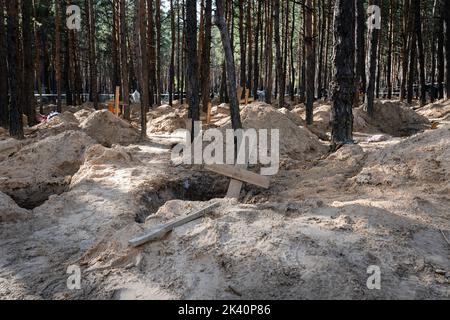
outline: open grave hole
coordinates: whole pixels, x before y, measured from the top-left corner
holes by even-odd
[[[218,198],[224,198],[227,192],[230,180],[228,178],[206,172],[199,172],[192,175],[174,179],[154,182],[147,186],[139,193],[138,198],[143,208],[137,212],[134,219],[138,223],[144,223],[147,217],[156,214],[160,207],[164,205],[167,201],[174,200],[197,201],[207,201]]]

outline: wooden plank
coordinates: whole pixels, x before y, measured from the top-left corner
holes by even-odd
[[[211,119],[212,105],[210,101],[208,104],[206,119],[206,123],[209,125],[211,123]]]
[[[118,86],[116,87],[115,96],[115,110],[116,116],[119,116],[120,99],[120,87]]]
[[[129,241],[129,244],[133,247],[137,247],[142,245],[148,242],[159,239],[174,229],[181,226],[198,219],[204,216],[212,211],[216,208],[221,204],[217,202],[193,213],[180,218],[174,220],[165,224],[155,227],[145,234]]]
[[[213,172],[232,178],[232,179],[258,186],[263,188],[268,189],[270,185],[270,181],[269,178],[257,174],[238,167],[227,165],[206,165],[205,168],[206,169]]]

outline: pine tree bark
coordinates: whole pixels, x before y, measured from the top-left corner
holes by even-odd
[[[353,143],[353,118],[352,109],[355,89],[354,76],[354,55],[355,49],[354,16],[354,2],[346,0],[336,0],[334,12],[334,42],[335,50],[333,58],[332,110],[331,113],[332,143],[335,147],[341,144]]]
[[[262,21],[262,4],[263,0],[257,0],[257,24],[255,32],[255,40],[254,61],[254,65],[253,88],[253,95],[256,100],[258,98],[259,80],[259,76],[260,64],[259,57],[260,43],[259,39]]]
[[[8,92],[8,70],[7,61],[8,57],[7,52],[7,38],[5,24],[5,0],[0,0],[0,126],[6,129],[9,125],[9,112],[8,99],[9,101]]]
[[[92,0],[85,0],[85,8],[87,20],[88,38],[89,65],[89,101],[93,103],[95,110],[98,110],[98,93],[97,70],[96,55],[95,32],[95,22],[94,11],[93,7]]]
[[[32,1],[28,0],[29,1],[22,1],[22,20],[23,42],[24,52],[23,50],[24,66],[24,79],[26,80],[23,85],[24,93],[23,91],[24,112],[28,119],[28,125],[33,126],[37,123],[36,116],[34,90],[34,71],[33,49],[32,14]]]
[[[355,30],[356,42],[356,68],[355,72],[356,74],[357,90],[361,89],[364,93],[366,90],[366,55],[365,40],[366,18],[366,13],[364,7],[364,1],[358,0],[354,0],[356,7],[356,26]]]
[[[217,8],[215,19],[215,23],[218,28],[220,32],[221,37],[224,51],[225,55],[225,59],[227,75],[227,84],[228,90],[230,97],[230,108],[232,127],[235,130],[242,128],[242,124],[240,116],[239,103],[237,98],[236,81],[236,75],[231,43],[230,36],[227,28],[227,24],[224,16],[225,8],[224,0],[216,0],[216,4]]]
[[[175,10],[173,0],[170,0],[170,8],[171,30],[171,52],[169,70],[169,104],[171,106],[173,106],[174,80],[175,72],[175,48],[176,44],[175,33]]]
[[[120,12],[120,42],[121,64],[121,68],[122,74],[121,78],[122,82],[122,98],[125,104],[124,109],[123,115],[125,120],[130,120],[130,103],[129,80],[128,55],[127,40],[127,35],[126,30],[127,26],[126,15],[126,0],[120,0],[119,8]]]
[[[414,6],[415,8],[415,32],[417,36],[417,45],[419,65],[419,71],[420,93],[420,105],[423,106],[426,104],[426,85],[425,64],[425,60],[424,47],[422,35],[422,28],[421,5],[421,0],[411,0],[415,2]]]
[[[161,77],[162,68],[161,57],[161,0],[156,0],[155,5],[156,9],[155,18],[156,30],[157,34],[156,45],[156,58],[157,70],[156,77],[157,93],[157,97],[156,102],[159,107],[161,104],[161,96],[163,92]]]
[[[376,78],[378,54],[379,36],[379,30],[376,28],[372,28],[369,30],[369,34],[368,63],[367,61],[368,68],[366,72],[366,84],[367,82],[366,93],[365,104],[364,108],[370,117],[374,117],[374,106],[375,92]],[[379,0],[371,0],[370,3],[372,5],[379,5]]]
[[[11,136],[17,139],[24,139],[23,127],[22,109],[19,103],[19,82],[20,68],[18,67],[21,62],[19,55],[19,10],[17,1],[6,1],[8,22],[7,27],[7,41],[9,76],[10,99],[9,126],[9,131]]]
[[[444,97],[446,99],[450,99],[450,1],[446,1],[444,0],[445,5],[443,7],[443,12],[442,16],[444,17],[445,29],[445,77],[444,92],[445,90]]]
[[[62,74],[61,67],[62,69],[61,56],[61,7],[59,1],[55,1],[55,64],[57,95],[57,111],[61,113],[62,111]]]
[[[186,0],[186,24],[185,31],[186,29],[187,67],[186,71],[187,81],[187,96],[189,108],[189,118],[193,121],[192,130],[194,130],[194,122],[198,121],[200,120],[199,97],[199,84],[197,48],[197,19],[196,0]],[[192,139],[196,138],[192,133]]]
[[[203,111],[207,113],[208,105],[210,99],[211,83],[210,79],[211,49],[212,25],[212,0],[205,0],[205,10],[204,21],[205,25],[204,34],[204,42],[202,46],[203,48],[202,52],[201,67],[202,94],[202,101]]]
[[[278,85],[278,107],[283,109],[284,105],[284,95],[282,91],[281,84],[282,83],[281,78],[283,73],[282,66],[283,62],[281,53],[280,26],[280,0],[274,0],[274,36],[276,55],[276,81]]]
[[[147,123],[146,114],[149,107],[149,94],[148,85],[149,81],[148,68],[148,62],[147,39],[147,31],[146,24],[147,26],[146,9],[146,0],[139,0],[139,17],[140,49],[141,67],[141,92],[142,90],[141,99],[141,139],[144,140],[147,136]]]
[[[305,22],[306,26],[305,35],[306,63],[306,121],[307,125],[313,125],[313,106],[315,98],[315,75],[316,73],[315,44],[313,31],[315,22],[313,18],[313,14],[315,9],[313,0],[306,0],[305,15]]]

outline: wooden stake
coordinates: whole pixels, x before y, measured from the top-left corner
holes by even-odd
[[[157,226],[150,230],[146,234],[136,238],[129,241],[129,244],[133,247],[137,247],[142,245],[150,241],[159,239],[165,235],[169,232],[178,227],[186,224],[190,222],[198,219],[204,216],[212,211],[220,205],[220,203],[213,203],[213,204],[196,212],[174,220],[165,224]]]
[[[208,104],[207,112],[206,121],[206,123],[209,125],[211,122],[211,117],[212,105],[210,101]]]
[[[116,87],[115,98],[115,110],[116,116],[119,116],[120,100],[120,87],[118,86]]]

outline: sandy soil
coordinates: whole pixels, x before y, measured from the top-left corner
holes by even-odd
[[[248,127],[279,128],[284,135],[282,171],[272,179],[270,190],[245,185],[240,201],[223,199],[229,179],[206,172],[202,167],[175,166],[170,160],[170,147],[181,140],[179,136],[160,131],[168,119],[185,119],[182,105],[174,110],[164,107],[149,112],[150,138],[138,143],[134,123],[130,126],[104,112],[93,113],[88,107],[71,108],[71,114],[44,126],[31,128],[25,141],[17,142],[0,133],[0,299],[372,299],[450,299],[450,166],[450,126],[446,120],[445,101],[430,105],[415,112],[405,106],[389,102],[380,102],[377,107],[381,114],[376,119],[368,119],[358,110],[359,127],[354,137],[358,144],[343,147],[333,154],[329,154],[327,143],[318,138],[328,135],[326,105],[321,105],[314,129],[303,126],[301,106],[292,110],[277,110],[267,105],[255,103],[243,109],[243,122]],[[132,250],[127,241],[155,226],[212,203],[219,202],[220,207],[204,218],[179,227],[162,239]],[[82,272],[82,290],[69,290],[66,285],[69,265],[79,265]],[[373,264],[381,268],[381,290],[369,290],[367,268]],[[214,125],[225,128],[228,121],[226,107],[214,108]],[[396,121],[397,128],[386,131],[385,114]],[[436,123],[434,131],[425,116]]]

